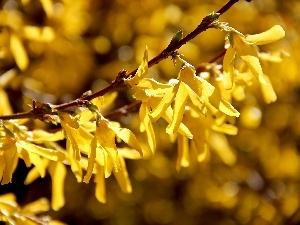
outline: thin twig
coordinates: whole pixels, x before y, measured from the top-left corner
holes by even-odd
[[[228,49],[223,49],[223,51],[221,52],[209,61],[209,63],[211,63],[215,62],[219,59],[224,56],[227,50]]]
[[[228,49],[223,49],[222,52],[221,52],[217,55],[212,58],[208,63],[213,63],[217,61],[219,59],[224,56],[227,50]],[[196,68],[196,74],[198,74],[202,72],[207,71],[206,67],[207,63],[203,63],[199,64]]]
[[[89,101],[110,92],[116,91],[127,86],[124,81],[124,78],[132,77],[136,74],[137,70],[136,69],[128,73],[124,73],[124,69],[120,71],[117,77],[111,84],[104,88],[98,91],[88,95],[82,96],[70,102],[57,105],[52,105],[53,112],[48,112],[46,111],[38,113],[33,109],[27,112],[13,114],[0,116],[0,119],[4,120],[13,119],[30,118],[35,119],[44,117],[39,114],[56,114],[56,110],[60,111],[69,109],[74,107],[81,106],[82,101]],[[171,43],[160,53],[148,62],[148,66],[149,68],[157,64],[161,61],[175,54],[178,49],[188,42],[193,39],[201,33],[205,31],[210,28],[214,27],[214,23],[217,18],[231,8],[231,7],[240,0],[229,0],[226,4],[219,9],[216,14],[218,16],[206,16],[196,28],[191,32],[181,39],[175,42]]]
[[[134,102],[127,105],[125,105],[112,111],[108,113],[104,113],[106,114],[102,115],[106,118],[110,118],[118,116],[118,117],[121,116],[128,115],[130,111],[131,112],[135,110],[140,107],[141,103],[142,102],[138,100]]]

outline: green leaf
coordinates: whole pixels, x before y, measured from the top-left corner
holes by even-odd
[[[169,46],[174,44],[175,43],[176,43],[182,39],[183,35],[183,31],[181,30],[179,30],[172,38],[170,42]]]

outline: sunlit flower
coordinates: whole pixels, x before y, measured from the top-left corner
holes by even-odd
[[[227,48],[223,63],[224,87],[227,89],[232,89],[234,81],[235,75],[234,61],[237,56],[242,59],[245,64],[255,78],[263,85],[271,85],[267,76],[263,72],[259,57],[259,53],[257,45],[261,45],[270,43],[281,39],[285,36],[285,32],[281,26],[277,25],[264,32],[259,34],[245,36],[231,27],[229,32],[227,42],[225,47]],[[272,89],[272,86],[267,89]]]

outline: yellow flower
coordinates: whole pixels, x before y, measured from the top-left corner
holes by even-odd
[[[260,63],[258,50],[257,45],[261,45],[270,43],[281,39],[285,36],[285,32],[281,26],[276,25],[264,32],[259,34],[245,36],[239,32],[232,28],[229,29],[228,42],[226,45],[227,51],[224,57],[223,65],[224,85],[225,89],[232,89],[235,75],[234,63],[236,56],[240,57],[256,79],[262,84],[265,85],[269,85],[268,79],[264,74]]]

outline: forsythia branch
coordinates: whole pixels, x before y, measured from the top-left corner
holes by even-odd
[[[30,111],[8,115],[1,115],[0,118],[2,120],[17,119],[27,118],[45,120],[45,115],[57,115],[57,111],[65,111],[72,108],[76,107],[85,106],[84,101],[89,101],[93,99],[103,95],[126,87],[126,85],[123,78],[127,78],[135,76],[138,69],[128,72],[122,69],[118,74],[115,80],[112,81],[110,85],[100,90],[90,94],[84,95],[72,101],[65,103],[57,105],[52,105],[41,103],[37,107],[34,102]],[[233,5],[240,0],[229,0],[226,4],[221,7],[216,13],[212,13],[204,18],[198,26],[191,32],[184,37],[179,40],[171,41],[169,45],[156,56],[147,63],[149,68],[157,64],[161,61],[171,56],[176,55],[176,50],[177,50],[203,32],[210,28],[213,28],[215,24],[214,23],[219,17],[221,15],[230,9]],[[121,108],[120,110],[114,113],[123,113]],[[50,106],[50,108],[46,107]]]

